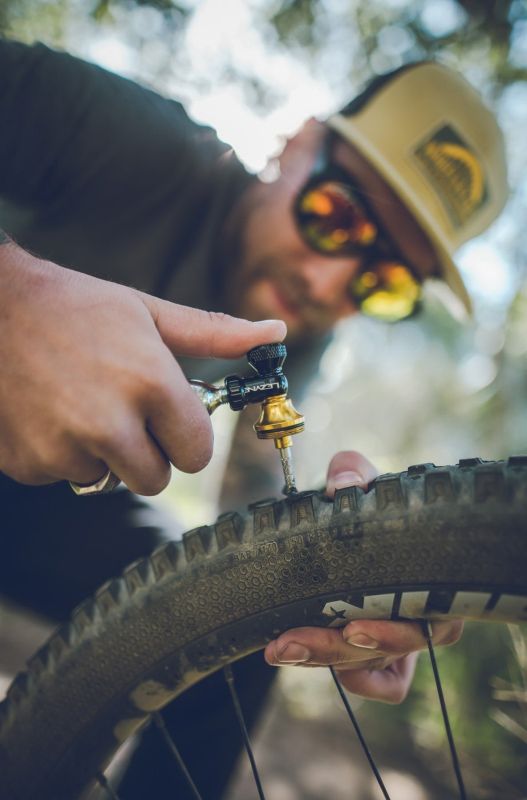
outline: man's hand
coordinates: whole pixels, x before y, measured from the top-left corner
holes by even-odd
[[[282,321],[252,322],[172,304],[135,290],[72,271],[33,257],[11,242],[0,244],[0,362],[3,370],[0,385],[0,471],[25,484],[43,484],[65,479],[79,483],[95,482],[109,467],[133,491],[147,495],[159,493],[170,479],[170,462],[185,472],[197,472],[207,464],[212,454],[213,436],[209,416],[173,356],[186,355],[214,358],[237,358],[255,346],[283,339],[287,329]]]
[[[396,622],[360,619],[349,623],[341,629],[303,627],[288,631],[266,646],[265,657],[268,663],[275,666],[296,665],[307,667],[333,665],[339,676],[340,683],[349,691],[367,698],[398,704],[405,698],[412,681],[418,652],[427,646],[420,626],[416,623]],[[371,463],[360,454],[352,451],[338,453],[329,464],[326,493],[332,497],[338,488],[354,485],[366,488],[378,473]],[[458,640],[462,631],[462,622],[434,622],[432,626],[432,640],[434,644],[452,644]]]

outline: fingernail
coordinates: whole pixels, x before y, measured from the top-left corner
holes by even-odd
[[[257,326],[267,326],[270,324],[275,324],[279,323],[285,326],[285,324],[283,320],[275,319],[268,319],[266,320],[259,320],[254,322],[253,324]]]
[[[336,489],[338,489],[353,485],[362,484],[364,483],[364,478],[358,473],[354,471],[347,471],[338,474],[334,476],[332,481]]]
[[[346,643],[359,647],[369,649],[378,649],[379,643],[375,640],[369,636],[363,633],[354,633],[345,639]]]
[[[310,659],[311,655],[308,649],[301,645],[293,642],[286,645],[285,648],[277,653],[277,658],[280,663],[302,663],[307,661]]]
[[[331,496],[333,496],[334,492],[339,489],[351,486],[362,485],[364,484],[364,478],[358,473],[354,471],[346,471],[330,477],[327,483],[326,493]]]

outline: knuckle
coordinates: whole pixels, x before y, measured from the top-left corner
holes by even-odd
[[[115,449],[120,437],[118,433],[114,430],[105,425],[95,425],[93,429],[84,439],[86,451],[95,457],[106,461],[110,455]]]
[[[232,321],[233,317],[223,312],[213,311],[208,311],[207,313],[210,321],[213,326],[222,325],[223,323]]]
[[[134,389],[134,393],[140,400],[145,399],[149,399],[153,396],[158,397],[162,394],[163,398],[169,395],[170,386],[167,377],[167,365],[165,359],[159,357],[156,353],[151,353],[139,370],[136,379]]]
[[[172,358],[167,350],[156,341],[152,342],[147,341],[140,344],[126,364],[122,365],[120,370],[116,372],[113,389],[114,395],[126,403],[142,403],[152,397],[152,395],[162,390],[165,384],[168,384],[167,374],[170,374],[170,369]]]
[[[135,426],[133,424],[135,417],[128,409],[116,404],[109,407],[104,413],[100,411],[91,418],[86,420],[84,430],[77,440],[83,449],[99,457],[107,456],[121,449],[125,443],[128,443],[133,434]]]
[[[319,646],[325,650],[323,651],[335,651],[342,647],[342,638],[338,631],[334,629],[325,629],[317,630],[317,635]]]
[[[53,451],[35,442],[31,450],[26,451],[21,455],[15,458],[11,458],[3,471],[16,482],[27,485],[41,485],[55,482],[67,476],[63,468],[63,464],[58,453],[55,458]]]
[[[66,470],[70,460],[70,451],[66,443],[59,437],[50,441],[46,439],[39,439],[35,437],[33,444],[33,452],[29,463],[23,466],[23,470],[25,473],[25,482],[34,484],[42,482],[43,476],[54,476],[56,480],[68,474]]]
[[[26,485],[37,485],[44,482],[42,474],[37,470],[23,463],[10,463],[7,468],[1,470],[13,480],[18,483]]]
[[[232,323],[234,319],[232,316],[223,312],[209,310],[206,312],[209,324],[207,348],[209,356],[214,352],[215,337],[220,334],[222,328]]]
[[[105,415],[96,412],[94,415],[84,420],[77,430],[72,433],[71,438],[73,442],[89,450],[93,450],[97,452],[106,450],[115,437],[114,423]]]
[[[156,372],[153,371],[142,379],[141,384],[138,388],[137,394],[139,406],[145,410],[150,409],[154,401],[156,407],[166,408],[170,408],[174,402],[175,392],[175,388],[174,383],[170,381],[166,368],[164,371]]]
[[[334,647],[325,650],[321,659],[321,662],[333,665],[343,664],[347,664],[349,662],[349,658],[347,654],[344,654]]]

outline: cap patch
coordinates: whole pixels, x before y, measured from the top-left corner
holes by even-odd
[[[483,165],[473,150],[450,125],[444,125],[425,140],[414,150],[414,155],[436,192],[455,228],[461,228],[488,200],[488,187]]]

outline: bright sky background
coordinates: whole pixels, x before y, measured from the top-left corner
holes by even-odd
[[[307,117],[327,114],[335,106],[337,99],[328,83],[310,74],[308,67],[292,55],[272,48],[253,24],[252,3],[245,0],[201,0],[188,23],[185,38],[185,54],[193,85],[210,83],[210,76],[223,71],[227,60],[241,72],[257,76],[285,99],[278,108],[263,116],[249,107],[238,83],[213,84],[204,91],[187,93],[188,87],[168,81],[164,89],[173,97],[186,96],[186,110],[197,120],[212,125],[220,137],[232,145],[243,162],[253,171],[260,171],[265,165],[269,156],[279,149],[283,136],[294,133]],[[136,56],[132,47],[117,36],[117,31],[89,40],[86,53],[90,59],[114,71],[137,77]],[[139,9],[142,23],[151,25],[154,35],[159,14],[153,9]],[[152,59],[159,56],[152,47]]]

